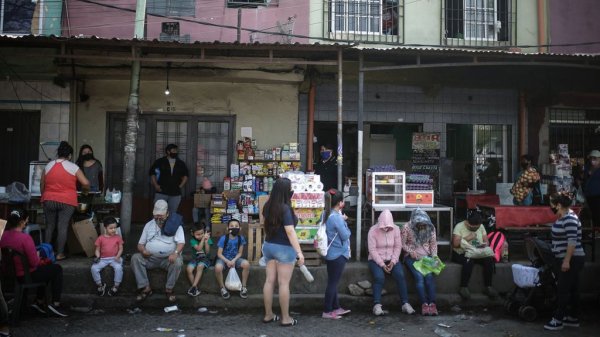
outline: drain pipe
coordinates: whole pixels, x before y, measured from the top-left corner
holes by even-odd
[[[311,78],[308,96],[308,110],[307,131],[307,135],[306,144],[307,148],[306,155],[306,163],[307,171],[313,171],[313,161],[314,157],[313,153],[314,141],[314,120],[315,106],[316,86],[315,81]]]
[[[537,0],[537,12],[538,34],[538,52],[545,53],[546,49],[545,45],[547,44],[546,37],[546,32],[545,25],[546,27],[545,18],[545,0]]]

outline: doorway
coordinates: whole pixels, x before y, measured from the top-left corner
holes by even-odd
[[[18,181],[28,186],[29,180],[29,162],[38,160],[39,154],[40,126],[40,111],[22,110],[0,110],[0,145],[0,158],[4,159],[2,165],[0,165],[0,186],[5,186],[13,182]]]

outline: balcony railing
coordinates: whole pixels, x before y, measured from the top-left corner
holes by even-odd
[[[485,47],[508,47],[513,46],[516,40],[516,6],[517,0],[443,0],[441,3],[441,20],[442,32],[440,44],[450,46]]]
[[[402,44],[404,40],[404,0],[324,0],[323,22],[325,22],[324,29],[324,36],[340,41],[384,43]]]

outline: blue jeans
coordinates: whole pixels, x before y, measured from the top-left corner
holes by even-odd
[[[203,218],[205,221],[205,226],[210,232],[211,226],[211,217],[210,208],[195,208],[197,207],[193,208],[192,215],[194,224],[199,224],[201,223]]]
[[[272,260],[276,260],[278,263],[289,264],[293,265],[296,263],[297,253],[291,245],[285,245],[273,243],[266,241],[265,242],[262,248],[262,253],[265,258],[267,263]]]
[[[181,199],[181,195],[172,196],[164,194],[157,192],[154,198],[154,202],[155,204],[157,200],[165,200],[168,204],[168,211],[171,215],[177,212]]]
[[[324,312],[328,313],[340,308],[337,289],[340,280],[347,260],[343,255],[333,260],[326,260],[327,265],[328,281],[325,294],[324,301]]]
[[[436,299],[436,287],[434,275],[433,273],[430,273],[425,276],[420,272],[414,268],[413,264],[415,261],[410,256],[406,256],[404,261],[409,269],[412,273],[415,280],[415,284],[417,292],[419,299],[422,304],[426,303],[428,304],[435,303]],[[427,288],[427,293],[425,292],[425,288]]]
[[[385,277],[385,273],[382,267],[378,266],[373,260],[369,260],[368,264],[374,279],[373,286],[373,298],[375,304],[381,304],[381,293],[384,285]],[[402,305],[403,304],[408,302],[407,288],[402,264],[398,263],[392,268],[391,275],[395,279]]]

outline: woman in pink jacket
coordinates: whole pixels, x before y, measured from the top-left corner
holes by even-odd
[[[402,248],[402,241],[400,229],[394,223],[392,215],[389,210],[384,210],[378,218],[378,222],[371,227],[368,234],[368,252],[369,250],[368,263],[369,267],[374,278],[373,285],[373,293],[374,303],[373,312],[377,317],[386,313],[383,309],[381,303],[381,296],[386,274],[390,274],[395,279],[402,305],[402,312],[412,315],[415,311],[408,302],[407,288],[402,264],[398,262]]]

